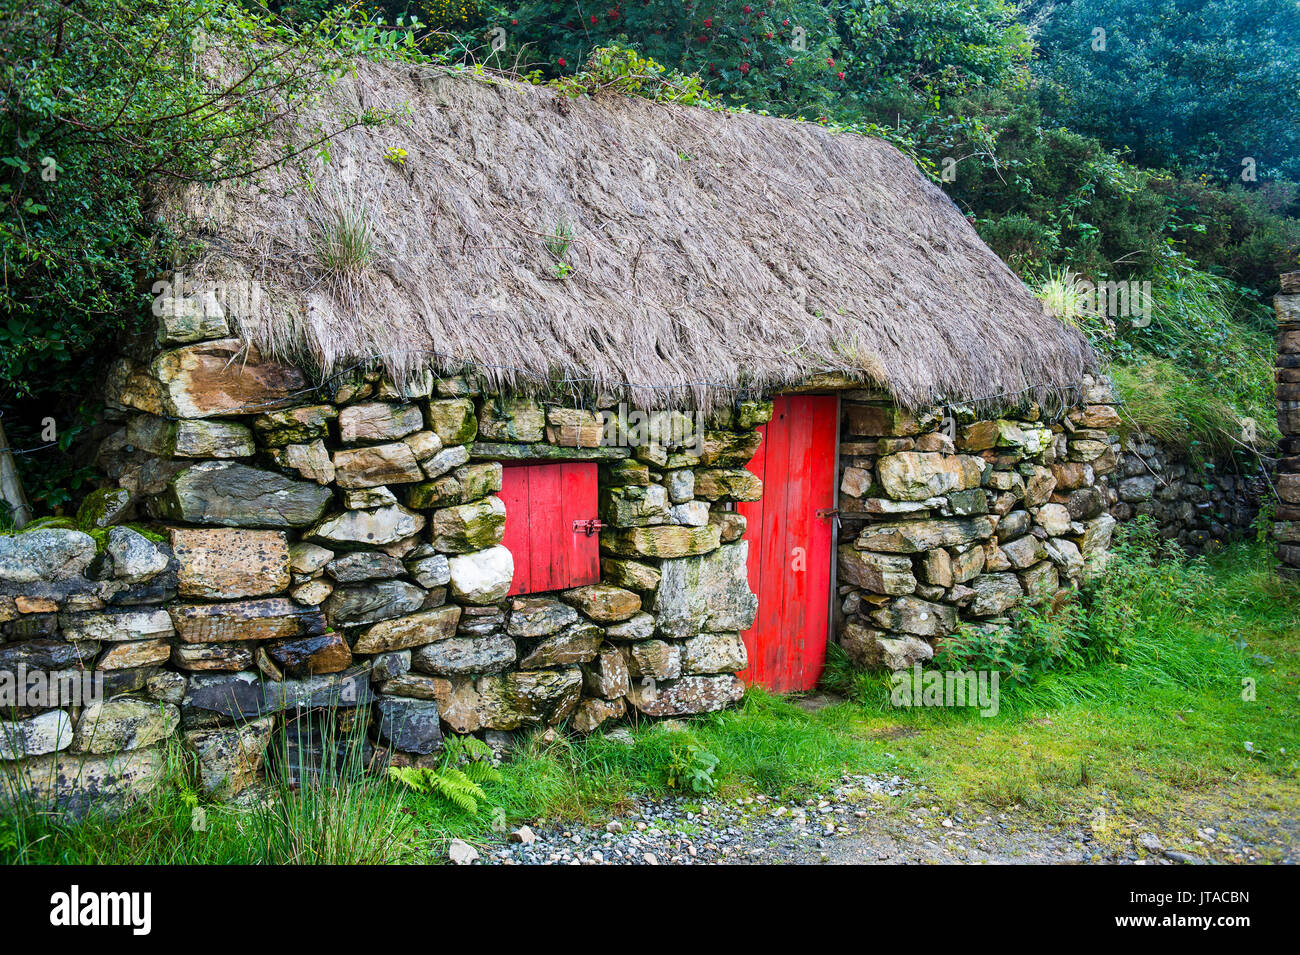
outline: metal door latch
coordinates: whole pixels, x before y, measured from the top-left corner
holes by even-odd
[[[573,531],[575,534],[580,532],[589,537],[599,532],[604,526],[600,520],[596,519],[589,519],[587,520],[575,520],[573,523]]]
[[[817,518],[823,520],[832,520],[837,529],[840,525],[840,518],[838,509],[832,508],[826,508],[824,509],[816,509],[814,513]]]

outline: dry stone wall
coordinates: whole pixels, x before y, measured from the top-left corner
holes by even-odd
[[[1282,435],[1276,485],[1279,502],[1275,512],[1274,536],[1276,540],[1281,573],[1292,580],[1300,580],[1300,272],[1290,272],[1281,277],[1281,292],[1274,300],[1278,324],[1278,353],[1276,361],[1276,396],[1279,426]]]
[[[1245,456],[1235,462],[1194,462],[1137,432],[1115,440],[1120,462],[1110,489],[1110,513],[1122,523],[1144,515],[1154,521],[1162,537],[1177,541],[1187,552],[1199,552],[1249,535],[1260,509],[1260,502],[1270,495],[1268,479],[1258,465]]]
[[[967,409],[904,412],[870,391],[844,395],[841,433],[840,542],[838,550],[839,641],[854,661],[862,666],[900,670],[932,658],[935,650],[962,626],[999,628],[1008,624],[1007,614],[1021,603],[1048,603],[1069,592],[1102,567],[1116,520],[1107,512],[1108,482],[1118,464],[1109,431],[1119,423],[1109,383],[1087,380],[1081,406],[1055,422],[1046,421],[1037,405],[1008,409],[1003,417],[979,420]]]
[[[316,391],[294,367],[264,359],[235,340],[214,301],[173,300],[151,341],[136,344],[112,369],[106,395],[116,429],[103,443],[99,463],[114,485],[90,496],[78,519],[0,539],[0,674],[40,670],[103,681],[95,693],[41,698],[4,715],[0,759],[9,797],[21,790],[75,809],[123,800],[154,786],[168,745],[177,743],[192,759],[205,790],[229,797],[256,779],[281,729],[289,728],[289,773],[311,772],[331,737],[363,728],[373,764],[419,764],[436,756],[444,733],[498,734],[563,722],[583,733],[631,711],[655,718],[714,710],[740,698],[746,654],[740,635],[753,621],[757,602],[747,583],[744,520],[730,505],[761,496],[761,483],[745,470],[772,404],[741,401],[703,426],[679,413],[636,417],[611,398],[586,409],[487,392],[466,376],[395,384],[376,372],[361,372]],[[509,597],[514,557],[504,545],[503,465],[557,460],[594,462],[598,468],[603,582],[564,591]],[[621,421],[610,444],[604,418]]]

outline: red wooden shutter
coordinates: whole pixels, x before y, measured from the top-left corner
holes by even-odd
[[[599,535],[574,530],[574,523],[596,520],[598,516],[597,468],[594,463],[519,464],[504,467],[501,497],[507,509],[503,544],[511,551],[514,561],[514,575],[509,595],[535,593],[599,583]]]

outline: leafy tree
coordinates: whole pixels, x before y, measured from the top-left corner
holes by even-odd
[[[981,86],[999,87],[1013,84],[1031,57],[1033,48],[1025,25],[1017,20],[1018,6],[1007,0],[843,0],[837,5],[836,18],[845,63],[855,90],[868,95],[905,89],[922,95],[936,107],[940,98],[967,93]]]
[[[1040,70],[1053,81],[1045,101],[1050,113],[1073,129],[1098,136],[1111,146],[1129,149],[1141,164],[1210,172],[1227,179],[1238,179],[1254,165],[1253,176],[1300,179],[1300,8],[1294,0],[1062,0],[1054,5],[1041,4],[1045,17],[1039,38],[1043,59]]]
[[[53,417],[62,449],[89,415],[86,403],[105,345],[148,312],[143,292],[166,261],[169,239],[147,215],[148,203],[162,190],[257,173],[253,147],[300,98],[311,95],[346,65],[348,55],[395,51],[406,38],[341,16],[327,16],[307,32],[290,30],[266,11],[223,0],[34,0],[7,4],[0,14],[0,355],[0,404],[9,438],[19,447],[41,445],[45,419]],[[84,470],[66,456],[52,453],[23,460],[33,502],[58,505]],[[338,130],[318,130],[314,141],[321,143]]]

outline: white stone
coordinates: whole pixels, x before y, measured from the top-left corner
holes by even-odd
[[[494,603],[504,598],[511,584],[514,568],[513,557],[508,549],[500,544],[480,551],[454,556],[449,559],[449,581],[452,594],[456,599],[467,603],[481,605]]]
[[[329,517],[308,532],[309,537],[332,543],[357,544],[379,546],[391,544],[417,533],[425,526],[426,518],[399,505],[392,505],[387,507],[362,511],[349,511]]]
[[[460,839],[453,839],[449,845],[448,856],[451,861],[458,865],[467,865],[479,860],[479,853],[471,845]]]
[[[52,710],[27,719],[14,721],[0,721],[0,760],[13,760],[42,755],[63,750],[71,744],[73,737],[73,726],[68,714],[62,710]]]
[[[704,501],[691,501],[670,506],[669,514],[670,523],[683,526],[703,526],[709,523],[709,504]]]

